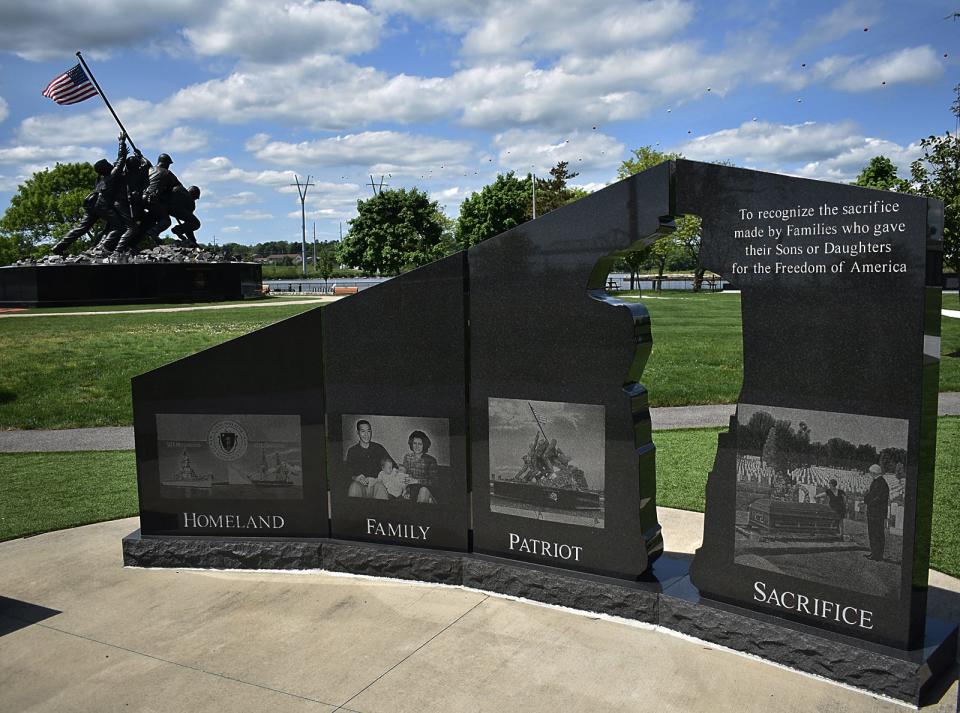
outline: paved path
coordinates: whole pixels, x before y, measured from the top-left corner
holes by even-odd
[[[103,427],[59,430],[22,430],[0,431],[0,452],[98,451],[103,450],[134,450],[134,436],[132,427]],[[726,427],[736,407],[731,404],[656,408],[650,410],[654,430],[670,430],[687,428]],[[960,392],[940,393],[939,410],[940,415],[960,415]]]
[[[300,573],[122,568],[119,540],[139,525],[135,517],[0,543],[0,571],[4,572],[0,608],[0,710],[36,713],[71,711],[162,711],[166,713],[248,712],[297,713],[337,711],[366,713],[555,712],[770,713],[903,713],[905,706],[645,625],[500,597],[471,589],[313,572]],[[698,541],[702,520],[698,514],[663,509],[660,513],[665,539],[690,551]],[[957,616],[957,594],[939,587],[960,585],[953,580],[933,586],[930,608],[939,614]],[[956,710],[957,683],[924,710],[940,713]]]
[[[153,313],[166,313],[196,311],[271,307],[279,306],[313,304],[337,300],[343,298],[340,296],[319,295],[311,298],[299,298],[295,299],[275,298],[280,301],[259,301],[247,303],[157,308],[91,311],[47,312],[17,312],[0,314],[0,319],[11,318],[53,317],[72,316],[90,316]]]

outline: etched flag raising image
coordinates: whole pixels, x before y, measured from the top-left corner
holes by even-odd
[[[65,105],[79,103],[98,94],[86,73],[79,63],[52,80],[42,92],[43,96],[50,98],[58,104]]]

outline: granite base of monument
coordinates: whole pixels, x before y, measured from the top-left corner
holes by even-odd
[[[233,569],[314,569],[468,587],[543,603],[629,619],[656,626],[873,693],[917,705],[942,692],[956,674],[957,625],[927,618],[924,647],[912,651],[903,651],[828,632],[700,597],[688,576],[690,556],[666,553],[653,562],[641,581],[629,581],[482,555],[337,540],[308,540],[141,536],[139,529],[123,539],[124,565],[143,567],[187,567]]]
[[[46,307],[112,304],[215,301],[244,299],[259,294],[262,280],[261,265],[240,262],[204,263],[166,263],[80,264],[0,267],[0,307]]]

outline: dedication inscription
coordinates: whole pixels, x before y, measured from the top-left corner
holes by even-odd
[[[703,264],[741,287],[745,378],[729,433],[721,434],[716,459],[708,480],[704,542],[693,563],[692,580],[703,595],[830,630],[904,648],[916,646],[923,638],[930,526],[939,349],[939,281],[941,216],[938,203],[924,198],[749,171],[677,161],[677,210],[703,216]]]

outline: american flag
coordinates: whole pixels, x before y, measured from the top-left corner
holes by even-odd
[[[65,105],[78,103],[98,94],[81,65],[78,64],[52,80],[42,92],[43,96],[50,98],[58,104]]]

